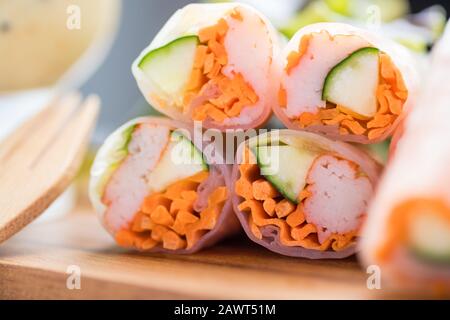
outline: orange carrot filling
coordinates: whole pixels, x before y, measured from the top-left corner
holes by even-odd
[[[404,202],[394,208],[390,217],[386,225],[387,227],[386,237],[384,243],[380,246],[376,252],[377,259],[381,262],[385,262],[390,259],[392,255],[398,247],[408,245],[410,240],[409,231],[410,223],[420,215],[425,213],[435,215],[450,224],[450,207],[441,200],[435,199],[416,198]]]
[[[340,135],[346,135],[350,134],[366,136],[370,140],[377,139],[385,133],[395,121],[402,112],[404,104],[409,96],[402,75],[391,59],[387,54],[380,52],[379,57],[380,66],[379,71],[379,82],[376,94],[378,105],[376,114],[370,118],[360,115],[343,106],[337,105],[327,101],[325,108],[320,108],[317,113],[304,112],[298,118],[294,120],[301,128],[316,125],[336,126]],[[302,58],[307,50],[312,35],[304,35],[300,42],[298,52],[294,51],[289,54],[285,68],[285,72],[289,75],[296,66],[300,64]],[[288,102],[288,98],[284,88],[280,86],[279,97],[279,106],[286,107]]]
[[[205,233],[215,228],[221,211],[227,198],[227,190],[225,186],[216,188],[209,196],[207,207],[200,212],[195,211],[194,204],[197,199],[197,187],[208,178],[209,172],[201,172],[191,177],[174,183],[163,192],[154,193],[145,198],[140,209],[128,227],[117,232],[115,238],[118,244],[125,247],[135,247],[140,250],[148,250],[159,246],[165,249],[172,250],[189,249],[193,247]]]
[[[359,235],[354,231],[343,234],[334,233],[329,236],[327,240],[322,243],[318,242],[317,229],[315,225],[306,221],[304,210],[304,201],[312,195],[307,186],[299,195],[300,204],[294,204],[283,197],[261,174],[252,152],[247,147],[244,151],[244,157],[242,163],[239,168],[240,176],[235,185],[235,191],[243,200],[238,207],[238,209],[249,214],[248,219],[249,226],[251,231],[256,238],[262,239],[261,227],[270,225],[279,227],[279,235],[280,241],[284,246],[300,247],[322,251],[329,250],[339,251],[344,249],[355,242],[355,238]]]
[[[244,108],[256,104],[259,99],[252,87],[246,81],[240,73],[233,74],[233,78],[229,78],[222,73],[223,68],[228,64],[228,58],[224,43],[227,32],[229,27],[225,19],[221,18],[216,25],[204,28],[199,31],[199,38],[200,44],[197,46],[194,63],[194,67],[189,80],[183,101],[185,108],[184,112],[192,111],[192,119],[198,121],[203,121],[209,119],[220,123],[229,118],[238,117]],[[238,21],[244,20],[237,9],[231,12],[230,17]],[[201,97],[206,96],[205,92],[212,88],[214,88],[214,95],[205,100]],[[191,110],[191,106],[197,99],[201,99],[202,103],[194,106]]]
[[[308,48],[310,40],[312,36],[313,35],[306,35],[301,38],[299,46],[298,51],[293,51],[288,55],[287,59],[287,63],[285,69],[286,72],[289,76],[292,70],[292,69],[296,67],[300,62],[300,61],[306,52]]]

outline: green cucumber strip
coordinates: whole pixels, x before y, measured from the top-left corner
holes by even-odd
[[[139,63],[138,66],[144,73],[166,93],[174,95],[182,93],[188,83],[192,72],[195,56],[196,49],[199,42],[198,36],[190,35],[176,39],[161,47],[153,50],[146,54]]]
[[[379,81],[379,49],[371,47],[365,47],[354,52],[331,69],[324,82],[322,93],[322,100],[328,101],[347,108],[360,115],[371,117],[376,113],[377,104],[376,95],[376,91]]]
[[[316,153],[300,149],[296,147],[287,145],[278,145],[276,146],[265,146],[255,147],[252,151],[256,155],[257,163],[261,170],[261,174],[287,199],[293,203],[298,205],[298,197],[300,193],[304,188],[306,184],[306,177],[317,155]]]

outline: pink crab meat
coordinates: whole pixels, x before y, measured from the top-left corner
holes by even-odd
[[[272,86],[273,76],[272,72],[273,46],[271,35],[267,25],[258,15],[251,11],[242,9],[238,11],[242,17],[242,21],[228,17],[227,18],[228,29],[224,45],[227,53],[228,63],[223,72],[228,78],[233,78],[235,74],[240,73],[251,86],[259,98],[258,102],[254,105],[248,106],[243,109],[239,117],[231,118],[225,120],[225,125],[238,125],[250,123],[261,116],[261,112],[269,106],[268,93],[273,91],[275,86]]]
[[[134,216],[139,210],[142,203],[148,192],[148,184],[146,180],[147,175],[156,165],[170,140],[170,129],[165,126],[159,126],[152,124],[140,124],[133,133],[128,148],[129,154],[112,176],[106,186],[102,201],[108,207],[104,217],[106,225],[113,231],[117,231],[127,226],[132,220]]]
[[[316,159],[309,173],[306,181],[309,185],[308,190],[313,194],[305,200],[305,215],[307,222],[315,225],[318,230],[318,239],[321,244],[333,233],[344,234],[359,229],[366,213],[368,203],[373,193],[373,187],[368,177],[359,175],[355,164],[352,163],[347,160],[340,159],[330,155],[325,155]]]

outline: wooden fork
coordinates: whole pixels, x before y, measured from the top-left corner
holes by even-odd
[[[26,122],[8,137],[0,143],[0,244],[19,231],[37,217],[65,190],[76,175],[86,151],[90,136],[98,115],[101,100],[96,96],[91,96],[83,101],[79,93],[70,93],[54,100],[50,105]]]

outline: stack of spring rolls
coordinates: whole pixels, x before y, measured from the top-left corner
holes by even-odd
[[[362,250],[372,253],[383,237],[383,257],[395,265],[393,255],[406,236],[403,223],[423,209],[436,217],[422,222],[431,228],[449,219],[444,202],[433,198],[434,191],[450,179],[438,180],[444,160],[445,139],[434,139],[444,128],[436,125],[430,112],[420,134],[414,130],[413,115],[427,105],[415,106],[419,83],[414,61],[404,48],[367,31],[342,24],[331,23],[310,25],[298,31],[285,47],[281,48],[278,33],[263,15],[245,4],[191,4],[177,11],[133,64],[132,70],[142,94],[152,106],[169,118],[141,118],[130,121],[111,135],[100,149],[91,171],[90,195],[101,221],[119,245],[144,251],[175,253],[194,253],[244,229],[250,239],[272,251],[284,255],[314,259],[349,257],[357,251],[359,239],[366,237],[361,228],[366,221],[367,243]],[[240,130],[263,128],[273,111],[287,128],[254,135],[235,149],[234,163],[226,163],[221,147],[213,142],[205,146],[201,137],[204,129],[216,130],[226,136]],[[411,119],[392,163],[372,206],[382,166],[359,147],[348,143],[372,144],[389,138],[410,112]],[[431,191],[405,198],[392,213],[392,224],[383,225],[398,195],[407,196],[416,185],[416,191]],[[421,159],[426,156],[427,145],[436,152],[436,165]],[[412,145],[423,143],[423,152],[417,157],[410,155]],[[416,161],[423,167],[423,180],[418,181],[417,170],[411,167]],[[449,237],[449,229],[436,229],[440,237]],[[367,255],[370,262],[379,253]],[[425,141],[428,133],[435,144]],[[193,123],[201,123],[202,129],[196,129]],[[408,174],[407,166],[416,174]],[[421,101],[435,101],[430,97]]]

